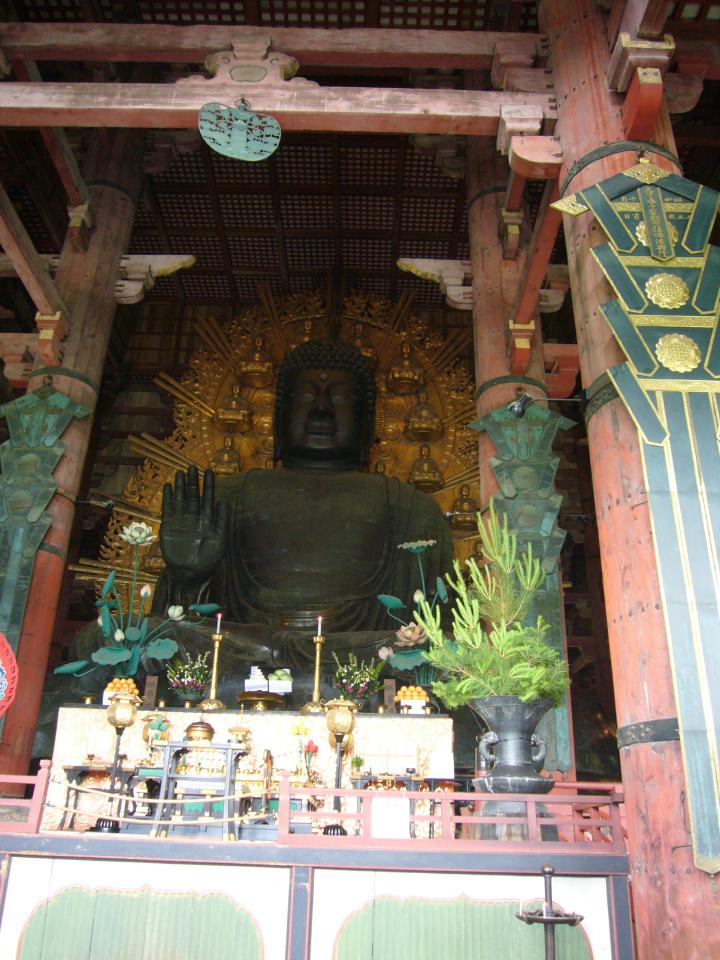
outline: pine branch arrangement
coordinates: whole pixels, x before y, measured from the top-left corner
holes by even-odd
[[[468,583],[457,560],[454,565],[454,577],[448,573],[446,578],[455,596],[451,607],[453,636],[447,636],[441,625],[440,611],[422,598],[414,617],[431,638],[426,657],[439,671],[441,678],[433,683],[433,692],[450,708],[459,707],[474,699],[489,696],[515,696],[524,701],[548,698],[557,706],[570,685],[567,665],[561,655],[545,641],[550,627],[540,616],[533,625],[524,623],[531,601],[544,582],[545,574],[531,547],[519,552],[516,533],[509,533],[506,516],[501,521],[491,503],[486,522],[478,517],[478,528],[485,565],[480,568],[472,558],[467,563]]]

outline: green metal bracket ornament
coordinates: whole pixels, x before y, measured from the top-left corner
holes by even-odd
[[[0,415],[6,418],[10,432],[10,439],[0,446],[0,550],[4,561],[0,565],[0,629],[5,635],[12,650],[17,650],[36,553],[51,525],[52,517],[45,509],[58,488],[52,474],[65,449],[59,439],[74,417],[81,418],[89,414],[90,410],[44,384],[39,389],[0,407]]]
[[[211,149],[229,158],[253,162],[266,159],[273,154],[280,144],[281,130],[279,123],[271,116],[259,116],[251,111],[246,100],[242,97],[234,108],[213,102],[205,104],[199,112],[198,126],[201,136]]]
[[[540,402],[526,407],[522,404],[519,413],[504,405],[468,425],[471,429],[488,433],[497,453],[489,461],[501,491],[492,499],[499,514],[507,515],[509,528],[517,534],[519,547],[524,548],[531,544],[534,557],[539,558],[546,573],[546,579],[528,614],[528,620],[534,622],[540,613],[550,626],[548,642],[562,652],[563,642],[562,596],[558,561],[565,534],[556,524],[562,498],[553,485],[560,459],[552,453],[552,445],[558,431],[575,426],[573,422],[551,411]],[[564,704],[547,713],[537,730],[548,746],[545,768],[566,771],[572,766],[568,707]]]

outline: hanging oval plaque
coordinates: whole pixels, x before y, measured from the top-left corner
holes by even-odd
[[[198,121],[199,132],[207,144],[215,151],[230,158],[248,161],[257,161],[265,159],[274,153],[280,143],[281,129],[279,124],[274,118],[267,116],[259,116],[250,111],[244,103],[232,108],[216,103],[207,103],[200,109]]]
[[[13,651],[4,635],[0,632],[0,717],[5,713],[13,701],[17,690],[18,674],[17,663]]]

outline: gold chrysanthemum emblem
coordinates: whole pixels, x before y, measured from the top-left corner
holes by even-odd
[[[676,309],[682,307],[688,302],[690,295],[689,287],[681,277],[667,273],[658,273],[648,279],[645,285],[645,291],[649,299],[659,307],[667,309]]]
[[[692,371],[699,365],[701,358],[701,352],[694,340],[684,334],[676,333],[671,333],[660,338],[655,347],[655,353],[660,363],[666,368],[674,372],[686,373]]]

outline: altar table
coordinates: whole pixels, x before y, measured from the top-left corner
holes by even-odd
[[[401,775],[410,769],[420,778],[452,779],[454,775],[453,742],[453,723],[449,717],[366,713],[360,712],[356,716],[352,747],[344,757],[342,787],[351,787],[350,779],[358,774],[349,767],[352,756],[363,757],[363,771]],[[242,727],[249,729],[252,746],[246,761],[247,773],[261,770],[264,751],[271,751],[275,771],[304,772],[304,747],[310,739],[318,748],[310,766],[325,786],[334,786],[336,753],[330,742],[324,716],[304,716],[295,712],[244,712],[225,710],[206,713],[203,717],[215,728],[214,741],[224,743],[232,740],[231,728]],[[50,783],[42,830],[58,830],[62,822],[68,786],[65,768],[86,764],[90,755],[95,762],[112,763],[116,731],[107,723],[105,707],[82,705],[59,708]],[[187,725],[202,718],[199,710],[164,708],[138,711],[137,721],[123,734],[121,751],[126,757],[122,767],[133,770],[149,761],[149,747],[143,736],[146,719],[162,712],[171,725],[165,737],[170,741],[182,741]],[[75,829],[87,829],[98,815],[107,815],[107,803],[103,797],[80,797],[79,808],[87,815],[75,817]]]

